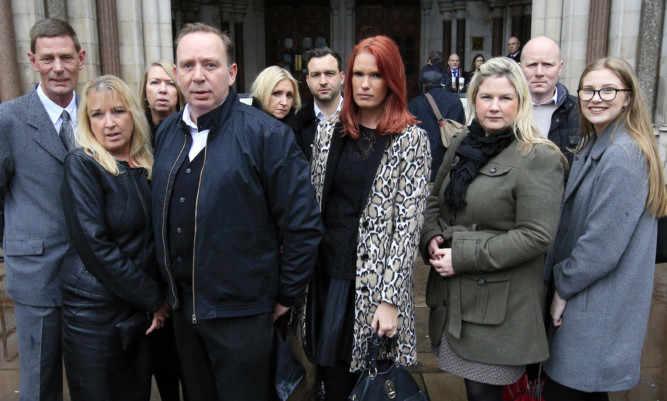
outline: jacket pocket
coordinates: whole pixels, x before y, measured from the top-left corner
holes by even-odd
[[[12,240],[7,239],[4,245],[4,249],[5,255],[10,256],[42,255],[44,251],[44,241],[41,239],[34,239]]]
[[[461,275],[461,306],[462,320],[471,323],[487,325],[500,325],[505,319],[509,295],[511,273],[508,270],[494,273],[485,275],[471,275],[467,274]]]
[[[509,166],[492,163],[490,163],[480,168],[479,173],[485,176],[492,177],[502,176],[507,174],[512,168],[512,166]]]

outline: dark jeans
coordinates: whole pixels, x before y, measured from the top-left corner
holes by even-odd
[[[185,391],[189,400],[204,401],[231,401],[246,400],[261,401],[268,400],[271,381],[270,377],[274,329],[270,313],[245,317],[206,319],[199,319],[196,324],[192,324],[192,295],[181,292],[181,307],[172,313],[175,337],[184,383]]]

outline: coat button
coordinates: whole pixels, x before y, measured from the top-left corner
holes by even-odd
[[[485,279],[484,278],[480,278],[482,279],[479,279],[478,284],[481,285],[485,285],[487,283]]]
[[[183,258],[182,257],[178,257],[177,256],[176,261],[180,263],[183,262]]]
[[[557,118],[555,121],[557,123],[561,122],[559,121],[561,120]]]
[[[184,203],[185,202],[185,198],[183,197],[182,197],[179,199],[180,203]]]
[[[191,169],[190,168],[186,168],[185,172],[188,174],[191,173]]]
[[[494,167],[490,169],[490,173],[496,173],[497,169]]]
[[[182,233],[182,228],[180,227],[179,226],[176,230],[177,233],[180,234]]]
[[[362,261],[367,261],[369,258],[368,254],[363,254],[361,257]]]
[[[442,306],[446,308],[448,306],[448,302],[447,300],[443,300],[442,304],[444,305]]]

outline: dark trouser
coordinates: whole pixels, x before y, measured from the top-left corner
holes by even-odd
[[[319,367],[323,382],[324,382],[325,394],[324,400],[328,401],[347,401],[355,385],[361,374],[360,372],[353,373],[349,372],[349,364],[345,365],[331,366],[325,366]]]
[[[162,401],[181,401],[180,392],[181,394],[179,383],[183,382],[174,338],[173,323],[171,319],[167,319],[164,326],[160,329],[154,331],[148,337],[150,349],[150,359],[151,371],[155,378],[155,380]]]
[[[544,388],[543,395],[546,401],[608,401],[609,399],[607,392],[597,392],[589,393],[567,387],[549,378],[546,383]]]
[[[74,293],[62,291],[63,337],[63,355],[71,401],[148,401],[150,397],[150,379],[147,336],[141,335],[136,338],[129,348],[123,350],[120,334],[114,325],[125,320],[140,312],[136,307],[120,302],[116,303],[104,302],[80,296]]]
[[[61,307],[42,307],[26,305],[16,302],[15,307],[15,313],[17,329],[19,353],[20,381],[19,400],[24,401],[62,401],[63,397],[62,363],[61,350]]]
[[[269,399],[270,379],[274,329],[270,313],[245,317],[206,319],[199,319],[196,324],[192,324],[192,295],[181,292],[181,307],[172,313],[176,343],[184,382],[185,391],[189,400],[204,401],[240,401],[244,400],[263,401]]]

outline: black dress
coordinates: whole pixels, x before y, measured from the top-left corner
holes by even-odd
[[[368,175],[375,176],[377,168],[371,165],[371,154],[384,152],[382,148],[375,146],[375,131],[364,127],[360,127],[360,137],[356,140],[348,136],[344,137],[343,149],[336,170],[333,174],[333,182],[322,215],[325,232],[320,248],[314,279],[309,292],[309,308],[312,313],[307,313],[308,326],[312,328],[312,351],[315,362],[320,366],[332,366],[349,365],[352,353],[354,320],[354,297],[356,272],[358,227],[360,216],[368,200],[365,196],[368,192]]]

